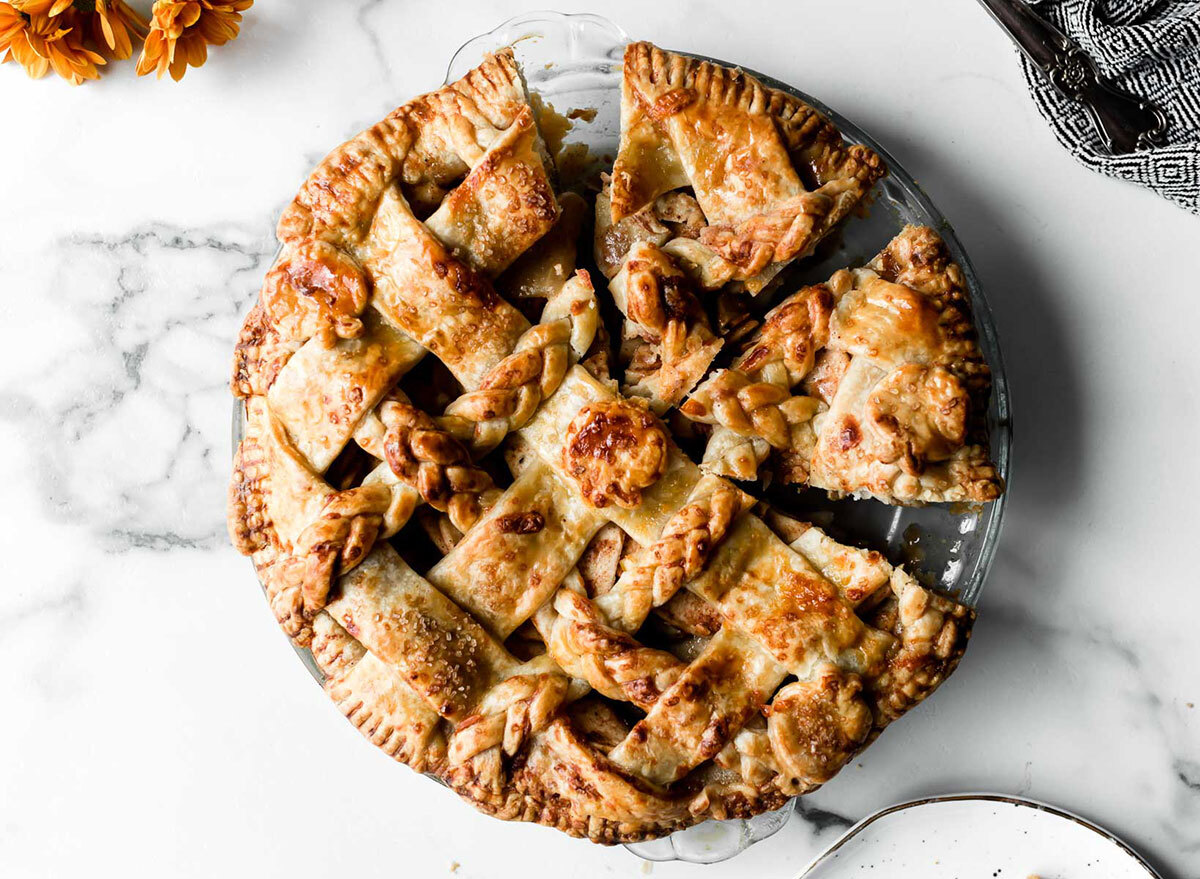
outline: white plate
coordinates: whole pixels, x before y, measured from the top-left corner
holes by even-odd
[[[849,877],[919,877],[923,879],[1030,879],[1161,879],[1157,873],[1123,841],[1104,829],[1076,815],[1039,802],[995,794],[964,794],[919,800],[886,808],[859,822],[800,874],[799,879],[845,879]]]

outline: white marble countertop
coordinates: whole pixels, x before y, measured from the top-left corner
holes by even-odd
[[[27,80],[13,64],[0,69],[0,459],[5,487],[0,529],[7,579],[0,593],[0,664],[9,675],[0,726],[0,872],[7,876],[451,876],[465,877],[642,876],[644,865],[622,849],[603,849],[538,828],[489,820],[370,747],[323,697],[276,628],[249,566],[226,542],[223,507],[230,452],[227,374],[234,333],[273,252],[273,219],[321,154],[407,97],[436,85],[461,41],[537,4],[457,0],[453,16],[433,4],[258,0],[240,37],[179,84],[134,78],[131,65],[86,88]],[[741,62],[794,83],[838,108],[889,147],[954,223],[990,294],[1012,380],[1017,451],[1005,532],[968,658],[950,682],[815,796],[783,832],[724,866],[654,865],[653,876],[790,877],[853,819],[882,805],[923,794],[982,789],[1026,794],[1087,815],[1142,846],[1168,877],[1200,877],[1200,575],[1185,559],[1197,548],[1200,284],[1195,271],[1200,221],[1152,194],[1082,169],[1056,144],[1028,98],[1012,49],[979,7],[965,0],[693,3],[683,16],[676,4],[610,0],[601,6],[563,2],[564,11],[601,11],[640,37]]]

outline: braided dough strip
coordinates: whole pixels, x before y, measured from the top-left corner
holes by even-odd
[[[681,400],[704,374],[723,345],[723,340],[714,335],[689,279],[673,258],[648,241],[637,241],[630,249],[617,274],[610,280],[609,289],[617,306],[626,318],[626,335],[641,337],[646,344],[637,350],[626,370],[626,383],[622,389],[627,395],[647,398],[653,411],[660,415]]]
[[[719,370],[702,383],[679,409],[689,418],[716,426],[707,446],[702,466],[706,472],[742,480],[752,480],[771,449],[794,449],[812,445],[813,430],[809,423],[820,409],[816,398],[792,395],[790,390],[812,370],[817,352],[828,342],[830,317],[838,284],[845,284],[844,271],[828,284],[805,287],[771,310],[746,350],[730,369]]]
[[[684,665],[669,653],[645,647],[632,638],[653,608],[667,602],[684,583],[702,570],[714,548],[721,542],[735,517],[749,508],[753,500],[725,482],[706,477],[699,482],[684,507],[667,522],[661,535],[607,593],[589,600],[581,588],[560,587],[553,600],[538,611],[535,621],[550,654],[567,673],[584,680],[604,695],[649,708],[676,678]]]
[[[474,463],[467,449],[429,416],[415,406],[398,390],[379,406],[377,418],[372,419],[370,434],[362,430],[356,435],[369,451],[380,453],[391,473],[418,492],[422,501],[447,514],[454,525],[461,533],[469,530],[501,494],[489,473]]]
[[[495,447],[507,434],[525,424],[544,400],[554,393],[570,365],[583,356],[591,345],[599,326],[599,314],[590,277],[586,271],[579,270],[545,306],[540,323],[523,334],[508,355],[482,376],[477,387],[450,403],[440,421],[442,426],[469,446],[477,456]]]

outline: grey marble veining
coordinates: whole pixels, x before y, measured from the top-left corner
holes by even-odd
[[[41,494],[44,513],[54,520],[83,525],[103,550],[213,548],[225,542],[221,504],[228,472],[228,369],[230,345],[276,245],[270,236],[237,228],[183,229],[151,223],[117,236],[74,235],[50,243],[31,282],[52,294],[61,320],[52,332],[61,345],[35,375],[6,376],[0,387],[0,416],[19,431]]]

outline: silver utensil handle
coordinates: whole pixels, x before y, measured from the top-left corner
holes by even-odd
[[[1032,62],[1043,71],[1059,92],[1083,105],[1110,153],[1119,155],[1165,143],[1167,117],[1155,104],[1127,93],[1100,74],[1093,59],[1077,44],[1036,13],[1023,0],[979,0],[982,4]]]

